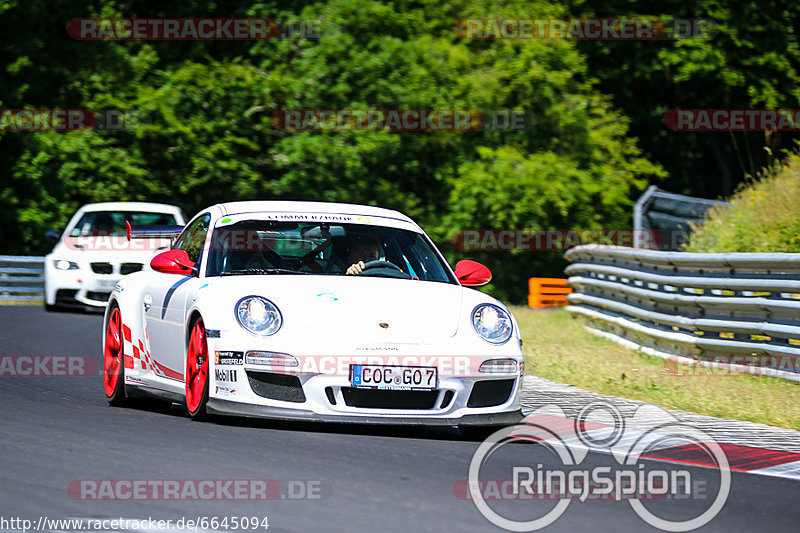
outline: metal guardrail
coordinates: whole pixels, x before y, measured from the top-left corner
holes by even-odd
[[[0,256],[0,301],[38,301],[44,299],[44,258],[33,256]]]
[[[589,328],[621,343],[640,347],[644,352],[680,363],[773,376],[800,381],[800,253],[702,253],[664,252],[630,248],[590,245],[572,248],[564,255],[572,264],[565,269],[572,292],[568,297],[567,311],[586,318]]]
[[[728,202],[693,197],[671,193],[662,190],[652,184],[634,205],[634,239],[644,239],[648,229],[654,231],[660,236],[659,249],[664,250],[677,250],[686,243],[691,232],[691,224],[701,222],[709,209],[716,206],[728,206]],[[643,241],[633,243],[637,247],[647,247]]]

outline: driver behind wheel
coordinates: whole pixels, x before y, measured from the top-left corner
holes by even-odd
[[[348,254],[347,262],[352,264],[346,269],[346,275],[357,275],[362,273],[365,268],[365,263],[380,259],[380,245],[377,239],[373,237],[361,237],[356,239],[350,247]]]

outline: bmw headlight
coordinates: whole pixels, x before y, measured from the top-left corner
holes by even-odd
[[[472,314],[472,323],[476,333],[486,341],[493,344],[502,344],[508,341],[512,334],[513,328],[513,323],[509,314],[504,310],[496,305],[488,304],[482,304],[475,308]]]
[[[55,268],[59,270],[71,270],[80,269],[77,263],[72,261],[64,260],[55,260],[54,263]]]
[[[236,316],[239,323],[246,330],[256,335],[263,336],[273,335],[282,327],[282,317],[280,312],[276,306],[268,300],[259,296],[250,296],[240,299],[236,306]]]

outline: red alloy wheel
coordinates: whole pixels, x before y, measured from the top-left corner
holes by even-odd
[[[208,349],[206,333],[202,318],[199,318],[194,324],[191,331],[187,356],[186,375],[186,404],[191,417],[199,417],[205,414],[205,407],[208,397]]]
[[[112,308],[106,330],[103,364],[103,380],[105,392],[108,401],[113,404],[117,404],[124,400],[124,376],[122,325],[120,309],[116,305]]]

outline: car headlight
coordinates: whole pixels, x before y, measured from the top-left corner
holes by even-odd
[[[296,358],[288,354],[264,351],[248,351],[244,359],[247,364],[272,366],[277,367],[296,367],[300,365]]]
[[[500,359],[493,359],[485,361],[480,365],[479,370],[480,373],[517,373],[522,366],[523,365],[512,358],[504,358]]]
[[[476,333],[486,341],[493,344],[502,344],[508,341],[512,334],[513,328],[513,323],[509,314],[498,306],[490,304],[482,304],[475,308],[472,314],[472,323]]]
[[[54,265],[56,269],[61,270],[71,270],[80,269],[77,263],[72,261],[64,260],[54,260]]]
[[[267,336],[272,335],[278,331],[282,325],[282,317],[280,312],[274,304],[265,298],[258,296],[249,296],[241,299],[236,305],[236,317],[240,325],[248,331],[256,335],[263,336]]]

